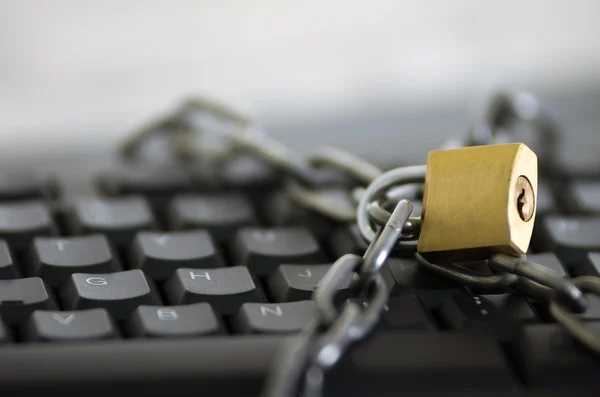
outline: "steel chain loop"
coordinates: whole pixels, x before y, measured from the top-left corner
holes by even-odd
[[[336,364],[351,344],[365,338],[377,323],[387,301],[388,290],[380,271],[402,233],[402,228],[412,212],[412,204],[406,200],[400,200],[386,225],[378,231],[377,236],[369,246],[363,257],[351,254],[340,257],[326,274],[313,294],[313,299],[317,308],[317,320],[307,328],[292,342],[284,345],[275,362],[266,383],[263,397],[320,397],[324,378],[324,372]],[[356,298],[366,298],[364,306],[348,300],[341,311],[336,308],[335,299],[338,289],[354,274],[351,288]]]

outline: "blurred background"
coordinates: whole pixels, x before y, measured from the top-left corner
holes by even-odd
[[[394,0],[348,1],[225,0],[165,1],[0,0],[0,148],[3,158],[23,160],[113,147],[129,130],[174,107],[182,99],[199,93],[231,102],[256,115],[269,133],[304,152],[321,143],[338,145],[381,162],[403,157],[401,163],[421,161],[425,152],[467,128],[469,112],[490,88],[503,87],[530,90],[558,116],[568,133],[563,156],[577,160],[581,149],[594,161],[600,152],[600,133],[596,127],[600,117],[600,3],[596,0],[562,1]]]

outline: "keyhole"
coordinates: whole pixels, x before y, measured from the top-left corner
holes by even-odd
[[[517,199],[517,204],[519,213],[522,214],[523,212],[523,208],[526,203],[525,200],[526,200],[525,195],[525,189],[522,189]]]
[[[535,199],[533,189],[528,179],[524,176],[520,176],[517,180],[516,186],[515,187],[519,193],[516,200],[516,205],[518,213],[521,219],[526,222],[530,220],[533,217],[535,205]]]

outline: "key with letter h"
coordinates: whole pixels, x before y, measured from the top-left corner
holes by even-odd
[[[165,292],[170,303],[175,305],[202,302],[210,303],[217,313],[224,315],[234,315],[242,304],[249,302],[264,302],[264,297],[254,281],[247,268],[240,266],[233,267],[210,269],[190,269],[182,268],[177,270],[165,284]]]

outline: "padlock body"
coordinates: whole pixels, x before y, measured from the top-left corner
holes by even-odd
[[[504,253],[517,256],[525,254],[529,246],[534,225],[538,184],[537,155],[523,143],[478,146],[447,150],[436,150],[429,153],[423,199],[422,226],[418,242],[418,251],[428,259],[437,261],[441,259],[460,261],[484,259],[495,253]],[[529,219],[523,215],[523,208],[529,208]],[[529,191],[525,192],[524,184],[529,184]]]

